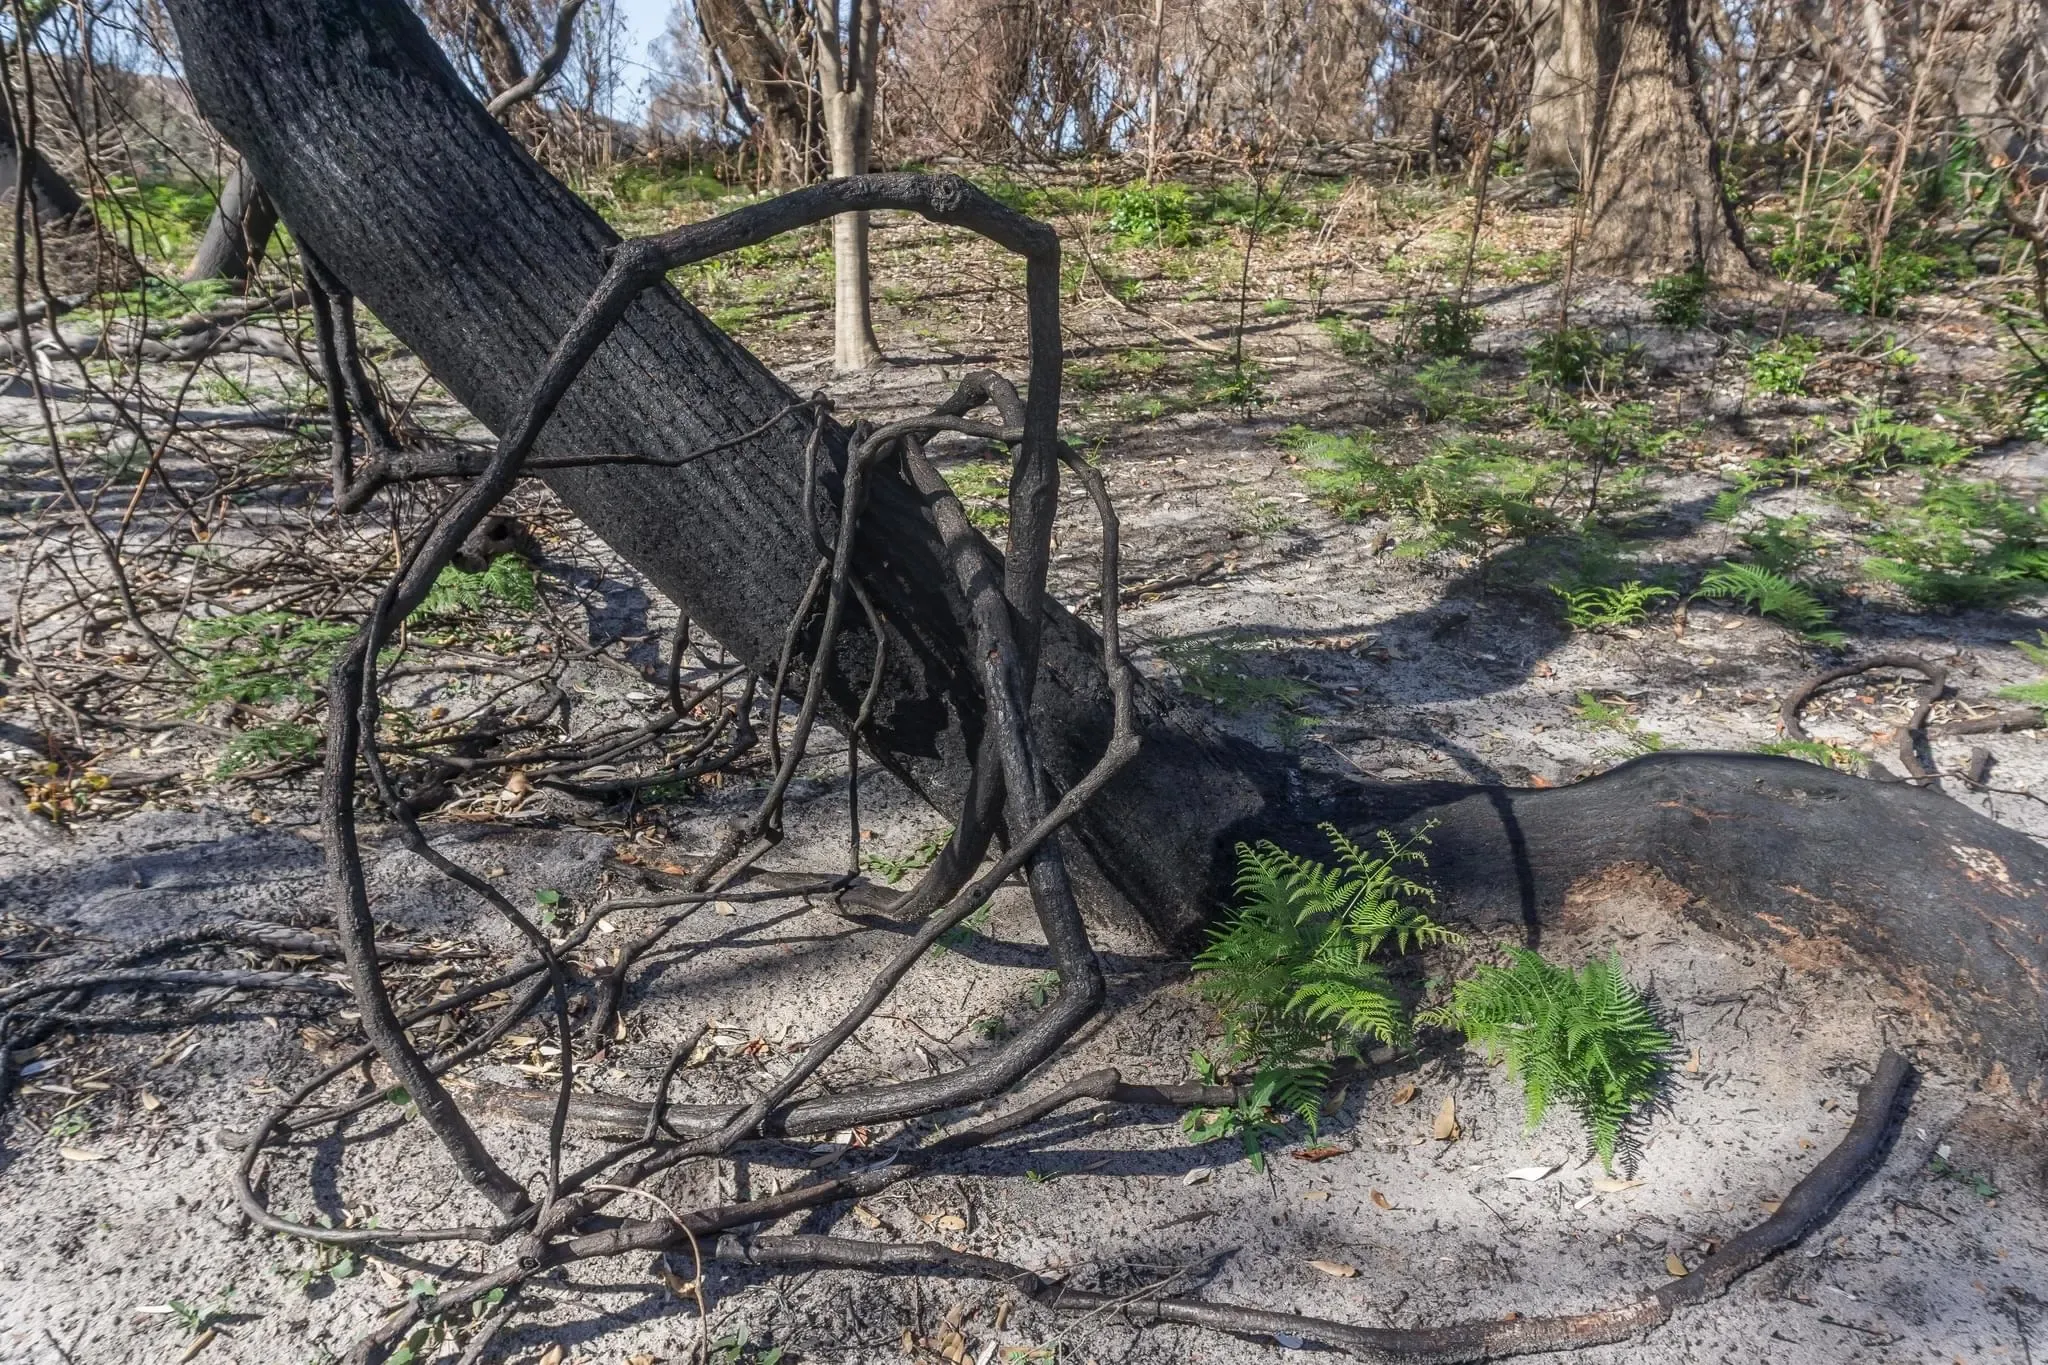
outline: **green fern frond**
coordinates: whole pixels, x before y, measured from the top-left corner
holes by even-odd
[[[1225,1068],[1256,1067],[1252,1089],[1236,1110],[1189,1124],[1189,1133],[1210,1138],[1230,1131],[1245,1137],[1271,1129],[1275,1113],[1297,1115],[1313,1129],[1333,1058],[1370,1042],[1399,1044],[1412,1034],[1407,1012],[1379,960],[1384,953],[1457,940],[1456,934],[1430,919],[1425,909],[1435,896],[1410,870],[1425,863],[1426,831],[1401,839],[1381,831],[1374,840],[1356,841],[1325,825],[1336,862],[1326,865],[1267,843],[1240,846],[1235,908],[1194,961],[1198,988],[1223,1016]]]
[[[1828,627],[1833,615],[1808,588],[1761,565],[1722,563],[1705,575],[1694,596],[1732,601],[1796,629],[1823,643],[1838,643],[1845,637]]]
[[[1536,1128],[1555,1101],[1566,1102],[1580,1117],[1605,1168],[1611,1170],[1618,1151],[1630,1152],[1622,1131],[1639,1106],[1653,1098],[1673,1042],[1627,977],[1617,954],[1591,963],[1575,972],[1551,964],[1532,951],[1510,948],[1508,968],[1485,966],[1455,987],[1449,1004],[1424,1016],[1425,1021],[1455,1026],[1492,1056],[1503,1056],[1511,1073],[1523,1083],[1529,1127]]]

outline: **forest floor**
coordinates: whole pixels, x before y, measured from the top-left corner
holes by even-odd
[[[1102,468],[1123,523],[1127,638],[1141,668],[1231,729],[1318,766],[1404,776],[1560,785],[1655,748],[1787,751],[1777,711],[1798,681],[1839,660],[1911,652],[1949,669],[1936,723],[2048,701],[2039,592],[2048,588],[2048,447],[2009,381],[2013,350],[1990,305],[2015,279],[1956,282],[1872,319],[1807,286],[1704,300],[1699,319],[1670,324],[1640,285],[1578,285],[1559,331],[1566,210],[1500,209],[1469,239],[1470,202],[1440,188],[1302,184],[1251,234],[1240,189],[1110,197],[1004,182],[1067,239],[1065,434]],[[2038,1106],[1977,1081],[1875,984],[1812,953],[1754,954],[1704,932],[1654,880],[1622,876],[1582,889],[1542,949],[1560,961],[1619,953],[1676,1031],[1680,1064],[1645,1124],[1635,1182],[1604,1179],[1568,1112],[1527,1131],[1517,1088],[1476,1054],[1435,1049],[1385,1064],[1253,1160],[1233,1141],[1192,1145],[1173,1112],[1086,1107],[802,1230],[955,1244],[1119,1292],[1174,1276],[1176,1291],[1384,1326],[1574,1311],[1630,1300],[1762,1217],[1843,1133],[1880,1049],[1912,1047],[1925,1075],[1886,1159],[1821,1231],[1711,1305],[1588,1361],[2028,1361],[2048,1332],[2048,1142]],[[189,681],[147,680],[90,543],[56,513],[49,430],[110,525],[152,449],[84,378],[45,413],[19,377],[0,396],[8,508],[0,582],[12,619],[0,773],[69,832],[0,820],[0,985],[225,916],[318,924],[322,890],[311,771],[319,671],[426,503],[411,492],[352,522],[324,510],[317,390],[287,361],[230,353],[192,369],[145,365],[127,394],[185,392],[184,439],[154,452],[164,476],[127,522],[144,617],[203,661]],[[133,1030],[57,1034],[32,1052],[0,1136],[0,1357],[38,1362],[179,1360],[328,1361],[392,1303],[502,1255],[337,1257],[251,1229],[229,1193],[234,1138],[347,1038],[349,1019],[295,997],[248,997],[189,1031],[137,1003]],[[403,741],[556,687],[567,732],[631,725],[653,702],[674,610],[543,491],[517,496],[541,557],[450,592],[415,632],[391,721]],[[1022,299],[1009,264],[924,224],[884,220],[874,238],[883,371],[839,378],[827,366],[829,256],[815,233],[689,273],[681,287],[802,392],[825,388],[848,418],[922,412],[977,367],[1022,373]],[[679,1100],[723,1099],[770,1071],[856,995],[899,936],[804,901],[709,907],[639,977],[616,1042],[576,1077],[598,1093],[640,1097],[698,1022],[716,1026],[676,1085]],[[1001,1286],[825,1273],[779,1276],[725,1262],[704,1276],[718,1360],[1245,1361],[1277,1358],[1282,1344],[1042,1312]],[[585,967],[647,914],[604,915],[606,898],[668,883],[759,790],[760,764],[628,804],[489,774],[452,784],[427,827],[447,851],[537,904],[556,933],[600,915]],[[1043,1005],[1047,960],[1025,902],[1006,892],[991,916],[934,954],[823,1076],[834,1087],[957,1066]],[[273,1208],[383,1226],[482,1219],[413,1114],[402,1105],[264,1161]],[[504,1360],[686,1361],[697,1338],[687,1255],[595,1265],[539,1284]],[[1178,1082],[1216,1027],[1187,970],[1126,924],[1097,916],[1112,1004],[1040,1083],[1115,1064],[1130,1078]],[[374,826],[369,834],[377,915],[403,936],[486,954],[391,970],[402,999],[426,1000],[516,953],[515,941]],[[2039,838],[2047,832],[2048,733],[2027,729],[1931,743],[1948,794]],[[1818,697],[1798,756],[1885,776],[1919,679],[1872,675]],[[677,1204],[758,1195],[933,1130],[922,1123],[807,1147],[769,1144],[661,1187]],[[491,1144],[530,1177],[546,1147],[490,1087],[546,1086],[560,1058],[540,1026],[502,1041],[470,1077]],[[912,877],[945,833],[945,819],[864,769],[859,860],[878,882]],[[828,738],[806,763],[777,867],[844,866],[846,754]],[[421,429],[481,434],[373,325],[380,379]],[[1098,569],[1092,513],[1068,489],[1051,590],[1083,611]],[[933,447],[983,529],[1000,534],[1003,470],[979,451]],[[599,201],[635,231],[708,210],[620,181]],[[1698,594],[1736,565],[1773,609]],[[1498,948],[1474,937],[1418,969],[1439,980]],[[1974,786],[1960,776],[1979,745],[1993,761]]]

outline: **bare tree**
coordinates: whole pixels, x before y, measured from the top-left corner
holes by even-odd
[[[834,0],[824,0],[813,12],[811,22],[824,125],[829,146],[831,175],[838,177],[865,175],[869,168],[880,35],[880,0]],[[881,365],[883,358],[872,328],[868,212],[862,211],[835,216],[832,225],[834,270],[834,368],[841,371],[858,371]]]
[[[781,186],[807,183],[823,170],[826,147],[822,112],[812,72],[813,57],[807,33],[809,10],[800,0],[695,0],[694,8],[705,45],[735,117],[758,138],[771,183]]]

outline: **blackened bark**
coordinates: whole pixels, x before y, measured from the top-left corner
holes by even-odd
[[[1102,883],[1121,893],[1171,945],[1195,943],[1227,887],[1236,839],[1263,836],[1308,849],[1319,817],[1357,828],[1438,818],[1430,866],[1454,913],[1540,924],[1574,883],[1627,863],[1655,867],[1692,895],[1718,929],[1768,943],[1794,936],[1841,948],[1955,1021],[1960,1042],[2037,1097],[2048,1056],[2048,853],[1934,792],[1857,781],[1789,760],[1709,755],[1659,755],[1570,788],[1538,792],[1432,784],[1403,787],[1339,783],[1209,732],[1148,690],[1140,698],[1143,751],[1071,830]],[[487,426],[505,428],[552,345],[597,283],[615,236],[588,207],[539,169],[468,93],[400,0],[168,0],[201,109],[244,156],[295,232]],[[542,454],[632,452],[671,457],[768,426],[729,454],[674,468],[617,467],[551,471],[547,481],[577,514],[732,651],[768,665],[813,567],[810,526],[826,510],[799,506],[806,418],[784,415],[792,393],[677,295],[644,295],[567,395],[540,446]],[[908,483],[877,473],[857,557],[863,582],[889,619],[888,674],[866,747],[937,805],[956,808],[983,713],[968,627],[928,513]],[[1071,784],[1101,753],[1111,707],[1090,629],[1048,601],[1032,732],[1055,786]],[[874,642],[852,630],[841,648],[832,699],[840,724],[857,709]]]
[[[239,166],[224,184],[218,203],[183,279],[192,282],[216,279],[244,283],[260,265],[277,222],[277,211],[262,187]]]
[[[616,236],[591,209],[543,171],[471,96],[416,18],[394,1],[177,0],[172,9],[201,111],[240,152],[296,234],[487,426],[502,430],[524,404],[528,384],[599,279]],[[770,422],[796,395],[671,290],[644,295],[568,394],[540,444],[540,454],[623,452],[674,457],[769,424],[768,432],[721,456],[671,469],[629,467],[551,471],[546,480],[579,516],[738,656],[770,669],[812,571],[810,521],[800,503],[806,415]],[[1148,748],[1074,830],[1098,871],[1169,940],[1188,941],[1205,921],[1230,848],[1218,831],[1262,824],[1285,775],[1275,759],[1218,741],[1150,696],[1144,704]],[[863,525],[862,580],[889,620],[888,683],[867,735],[873,754],[941,807],[956,806],[980,734],[981,699],[966,617],[922,499],[894,474],[872,478]],[[1048,600],[1032,721],[1043,760],[1060,787],[1082,775],[1106,746],[1112,713],[1093,631]],[[872,657],[872,640],[846,631],[832,696],[842,722],[857,711]],[[841,458],[845,436],[834,428],[829,444]]]

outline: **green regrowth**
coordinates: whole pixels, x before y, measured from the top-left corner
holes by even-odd
[[[1511,947],[1509,967],[1483,966],[1455,987],[1450,1003],[1423,1016],[1423,1022],[1452,1025],[1494,1056],[1504,1056],[1510,1073],[1523,1084],[1529,1129],[1538,1127],[1553,1103],[1563,1102],[1577,1113],[1587,1129],[1590,1146],[1611,1173],[1618,1152],[1629,1169],[1634,1167],[1635,1147],[1624,1129],[1638,1109],[1654,1098],[1673,1045],[1643,997],[1625,977],[1618,953],[1573,971],[1549,963],[1535,952]]]

